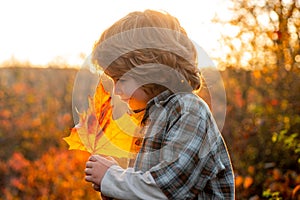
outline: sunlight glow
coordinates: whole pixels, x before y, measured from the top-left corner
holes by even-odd
[[[216,12],[221,12],[225,7],[225,0],[207,1],[200,4],[194,1],[173,1],[169,0],[163,1],[156,0],[150,1],[143,0],[139,1],[130,0],[124,1],[100,1],[96,0],[86,1],[81,0],[71,1],[48,0],[44,1],[30,0],[26,1],[18,0],[0,1],[0,25],[1,29],[0,42],[0,62],[14,58],[20,61],[27,61],[33,64],[40,65],[46,65],[54,61],[64,62],[73,65],[81,65],[83,61],[83,55],[88,56],[95,42],[103,31],[114,22],[128,13],[132,11],[149,9],[164,10],[177,17],[192,39],[209,52],[216,44],[219,31],[212,25],[210,21],[214,16]]]

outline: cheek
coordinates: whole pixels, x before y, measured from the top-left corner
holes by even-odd
[[[115,88],[117,91],[121,91],[124,95],[129,96],[133,96],[137,89],[137,87],[134,83],[127,81],[129,82],[117,82],[115,86]]]
[[[136,101],[147,102],[149,100],[148,97],[144,91],[140,88],[139,88],[133,92],[132,97],[132,98],[138,100]]]
[[[147,103],[150,99],[143,90],[139,88],[140,89],[135,90],[135,91],[132,95],[129,101],[129,105],[131,109],[135,110],[145,108],[145,107],[147,104]]]

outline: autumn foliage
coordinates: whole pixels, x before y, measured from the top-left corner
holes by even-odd
[[[227,94],[227,113],[226,122],[222,132],[229,144],[236,176],[236,190],[238,199],[247,199],[251,197],[254,199],[287,199],[292,199],[293,192],[299,191],[300,177],[299,171],[300,163],[300,108],[299,104],[300,96],[300,76],[300,68],[289,71],[283,71],[275,69],[268,69],[249,71],[229,68],[222,73],[223,81],[224,81]]]
[[[69,149],[81,150],[86,151],[92,154],[99,154],[107,156],[112,156],[116,158],[134,158],[139,149],[133,148],[134,144],[139,138],[134,136],[135,131],[138,130],[138,120],[125,112],[120,118],[116,119],[113,118],[113,107],[111,93],[105,89],[102,81],[99,81],[93,96],[89,96],[88,99],[89,105],[86,111],[77,114],[79,115],[79,122],[72,130],[70,136],[63,138],[69,145]]]
[[[0,199],[6,200],[17,199],[99,199],[99,195],[90,187],[92,186],[84,181],[84,173],[85,163],[88,158],[89,154],[82,152],[68,151],[66,145],[61,138],[68,135],[73,124],[72,118],[71,105],[72,92],[74,79],[77,71],[71,69],[67,70],[59,69],[6,68],[2,68],[0,74],[0,146]]]
[[[94,191],[90,185],[84,181],[84,166],[89,154],[82,151],[68,150],[68,145],[61,139],[70,135],[71,128],[75,125],[72,118],[72,92],[77,69],[61,69],[49,68],[45,69],[25,68],[0,68],[0,75],[0,195],[0,199],[100,199],[99,193]],[[221,72],[225,87],[227,98],[227,114],[225,124],[222,131],[232,158],[236,183],[236,199],[291,199],[299,189],[300,181],[299,163],[300,147],[299,131],[300,127],[300,78],[300,70],[287,71],[285,76],[273,70],[245,71],[245,70],[229,69]],[[210,103],[208,88],[204,87],[200,95]]]
[[[69,199],[95,199],[96,196],[90,185],[85,182],[83,173],[85,161],[89,158],[87,153],[69,152],[65,150],[60,150],[56,148],[51,148],[39,158],[34,161],[28,161],[20,152],[15,152],[6,163],[2,162],[1,163],[2,174],[8,175],[4,182],[4,186],[1,192],[5,200],[6,199]],[[78,190],[75,188],[81,188]]]

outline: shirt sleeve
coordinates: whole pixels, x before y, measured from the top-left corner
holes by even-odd
[[[145,173],[139,171],[135,172],[133,168],[124,169],[116,165],[114,165],[109,168],[104,177],[101,183],[101,193],[108,197],[112,197],[118,199],[130,200],[135,199],[159,199],[163,200],[167,198],[161,190],[159,189],[149,171]]]

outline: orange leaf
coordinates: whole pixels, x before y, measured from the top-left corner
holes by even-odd
[[[111,98],[110,93],[106,91],[101,82],[97,88],[94,98],[89,97],[89,107],[87,111],[83,113],[79,114],[79,124],[74,128],[76,132],[78,137],[75,143],[71,143],[67,141],[70,146],[70,149],[77,149],[77,144],[82,143],[86,150],[92,154],[100,154],[122,158],[133,158],[139,149],[132,145],[139,139],[134,136],[135,131],[137,130],[139,121],[133,117],[129,116],[127,113],[122,115],[118,120],[113,120],[112,113],[113,106],[111,104]]]
[[[87,150],[84,145],[81,141],[79,136],[78,135],[76,128],[72,128],[71,133],[68,137],[67,137],[62,138],[67,142],[69,146],[69,150],[78,150],[87,151]]]
[[[253,183],[254,181],[252,177],[248,176],[246,176],[244,180],[243,188],[244,187],[246,189],[250,187]]]
[[[235,186],[238,187],[242,185],[244,180],[245,179],[241,176],[236,176],[235,179]]]

